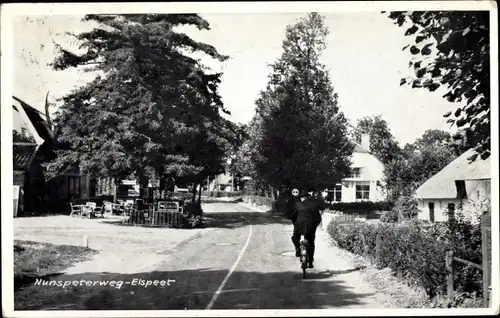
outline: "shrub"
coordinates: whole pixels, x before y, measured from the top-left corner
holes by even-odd
[[[391,210],[393,215],[396,215],[398,221],[401,217],[404,221],[404,219],[409,219],[413,218],[417,216],[419,211],[418,208],[418,202],[416,198],[411,195],[406,196],[400,196],[396,201],[392,209]]]
[[[374,212],[391,210],[393,206],[392,202],[385,201],[380,202],[364,202],[334,203],[330,204],[331,209],[342,212],[347,214],[368,215]]]
[[[376,236],[381,235],[380,256],[379,265],[396,271],[400,270],[407,282],[423,287],[431,298],[446,292],[446,278],[445,257],[447,250],[453,250],[456,256],[477,263],[481,263],[481,248],[480,227],[471,223],[458,219],[452,222],[441,224],[437,223],[429,224],[416,220],[395,224],[373,224],[357,221],[350,217],[337,217],[330,222],[327,230],[336,245],[353,253],[363,255],[366,250],[366,255],[372,258],[376,256]],[[481,274],[478,270],[456,264],[455,269],[454,283],[456,292],[476,292],[481,295]]]
[[[186,228],[197,228],[201,227],[203,223],[202,220],[202,216],[200,215],[187,215],[187,216],[183,218],[183,227]]]
[[[181,225],[185,228],[194,228],[201,227],[202,225],[202,221],[203,209],[202,211],[201,203],[197,202],[186,202],[184,207],[185,211],[185,215],[183,219],[183,224]]]
[[[459,292],[455,292],[453,296],[452,302],[450,304],[446,296],[442,295],[433,299],[427,307],[434,308],[450,308],[454,307],[469,308],[479,308],[483,307],[482,298],[478,297],[476,293]]]
[[[390,210],[388,211],[384,211],[380,218],[380,221],[386,223],[393,223],[398,221],[398,212],[394,210]]]

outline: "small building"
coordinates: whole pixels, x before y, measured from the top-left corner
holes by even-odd
[[[209,191],[223,191],[228,192],[237,191],[236,187],[235,186],[234,177],[232,174],[225,172],[227,173],[217,175],[216,177],[211,180],[209,180]]]
[[[418,219],[432,221],[446,221],[455,210],[461,207],[464,213],[469,213],[464,217],[472,217],[473,211],[465,207],[479,202],[484,199],[488,200],[491,199],[491,163],[490,158],[483,160],[479,157],[474,161],[470,163],[468,158],[476,153],[471,148],[454,160],[420,186],[416,191],[415,197],[418,199],[420,211],[418,215]],[[480,214],[483,211],[475,211]]]
[[[369,201],[373,202],[382,201],[385,199],[382,182],[384,173],[384,165],[377,157],[370,152],[370,138],[368,134],[361,135],[361,143],[355,143],[355,148],[353,152],[352,159],[351,171],[349,176],[338,183],[332,188],[328,190],[328,200],[335,202],[354,202]]]
[[[26,213],[38,212],[42,209],[45,186],[45,181],[42,164],[43,160],[51,155],[51,149],[54,143],[50,129],[46,124],[43,118],[43,114],[17,97],[13,96],[12,100],[13,114],[13,185],[20,191],[16,195],[18,198],[15,215],[20,215]]]
[[[54,177],[49,179],[45,174],[43,163],[55,158],[55,151],[59,146],[56,140],[55,134],[48,125],[46,115],[16,96],[12,96],[13,116],[13,163],[14,185],[19,187],[18,215],[25,213],[34,213],[47,212],[48,208],[52,212],[61,212],[69,210],[68,202],[72,199],[90,197],[90,178],[77,171]]]

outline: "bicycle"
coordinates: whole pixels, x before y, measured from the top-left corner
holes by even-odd
[[[308,242],[304,237],[305,236],[301,235],[300,246],[300,259],[303,276],[304,280],[306,277],[306,270],[308,266],[309,256],[307,252],[307,248]]]

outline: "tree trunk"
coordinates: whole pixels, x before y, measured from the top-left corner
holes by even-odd
[[[159,184],[159,188],[160,192],[164,190],[165,188],[166,181],[164,176],[160,176]]]
[[[140,192],[140,198],[146,201],[148,196],[147,193],[148,188],[149,180],[147,177],[143,176],[139,178]]]
[[[202,182],[200,182],[200,188],[198,194],[198,202],[200,205],[201,201],[202,186]]]
[[[192,202],[196,202],[196,195],[197,193],[196,188],[197,184],[195,183],[193,184],[192,193]]]
[[[113,203],[117,203],[117,187],[118,187],[117,183],[115,179],[113,179],[112,182],[112,187],[113,199]]]

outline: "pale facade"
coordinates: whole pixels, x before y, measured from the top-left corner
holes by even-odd
[[[368,201],[375,202],[384,200],[385,196],[382,183],[384,171],[384,165],[379,159],[369,152],[369,137],[363,134],[361,144],[357,144],[353,153],[352,158],[351,172],[348,178],[343,179],[340,183],[336,184],[334,188],[327,191],[331,193],[330,197],[333,202],[357,202]]]

